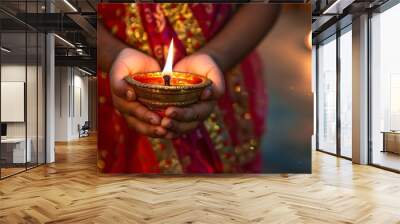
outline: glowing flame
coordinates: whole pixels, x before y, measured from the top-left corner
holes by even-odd
[[[166,62],[162,72],[163,75],[172,75],[173,70],[172,69],[173,63],[174,49],[173,38],[170,43],[170,44],[169,48]]]

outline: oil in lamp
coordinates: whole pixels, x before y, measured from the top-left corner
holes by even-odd
[[[194,74],[174,71],[172,70],[174,49],[173,45],[173,41],[172,39],[169,48],[166,63],[162,72],[153,72],[128,75],[125,79],[134,88],[137,100],[146,106],[151,110],[160,111],[170,106],[178,106],[178,107],[190,105],[197,102],[199,100],[203,90],[212,84],[211,80],[203,76]]]

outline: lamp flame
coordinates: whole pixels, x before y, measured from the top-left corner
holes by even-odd
[[[164,75],[172,75],[173,70],[172,69],[173,62],[174,50],[174,46],[173,39],[171,39],[170,45],[168,50],[167,59],[164,67],[162,73]]]

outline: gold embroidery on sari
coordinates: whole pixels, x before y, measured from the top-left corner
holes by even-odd
[[[183,173],[182,171],[182,167],[180,163],[177,155],[171,141],[169,140],[157,138],[149,138],[150,143],[152,144],[152,148],[156,155],[158,163],[159,163],[159,168],[161,173],[172,174],[179,174]]]
[[[154,18],[156,19],[155,23],[156,21],[156,31],[160,33],[165,29],[166,22],[161,8],[159,4],[156,7],[156,12],[154,14]]]
[[[253,125],[251,115],[249,111],[248,98],[248,93],[245,88],[244,84],[243,75],[239,69],[235,69],[230,73],[225,76],[227,84],[227,90],[231,95],[233,102],[234,100],[233,107],[234,111],[236,120],[240,129],[237,136],[239,140],[240,145],[235,146],[234,153],[236,157],[238,163],[241,165],[245,164],[251,161],[254,157],[259,149],[259,144],[260,140],[254,137]]]
[[[248,94],[245,90],[242,75],[239,69],[235,69],[226,74],[227,90],[231,95],[233,101],[234,115],[238,124],[239,130],[237,130],[238,135],[239,145],[233,146],[228,132],[224,124],[222,112],[217,107],[209,118],[204,121],[204,123],[213,144],[218,153],[223,164],[223,168],[224,172],[240,172],[240,167],[236,165],[244,165],[252,160],[256,154],[259,144],[259,139],[254,138],[253,125],[251,119],[251,115],[248,110],[249,107],[248,102]]]
[[[233,149],[230,140],[229,134],[225,126],[224,127],[223,117],[220,110],[217,108],[215,108],[214,111],[204,122],[205,127],[209,134],[209,136],[215,148],[218,153],[220,158],[223,165],[223,172],[230,173],[235,172],[235,157],[233,153]]]
[[[136,4],[135,3],[131,3],[127,5],[127,12],[125,16],[126,30],[127,43],[146,53],[150,55],[152,54],[151,50],[149,46],[147,33],[146,32],[143,27],[140,15]]]
[[[165,3],[161,5],[164,15],[165,15],[175,31],[179,39],[184,45],[186,48],[186,54],[192,54],[198,49],[205,43],[205,39],[202,33],[201,29],[188,4],[181,4]]]

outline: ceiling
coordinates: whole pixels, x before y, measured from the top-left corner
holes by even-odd
[[[374,10],[388,1],[389,0],[312,0],[312,12],[313,16],[312,19],[312,23],[313,43],[315,44],[321,40],[326,38],[348,25],[352,23],[352,18],[366,12]]]
[[[94,72],[96,68],[96,6],[99,0],[50,0],[46,6],[46,0],[0,0],[0,27],[2,31],[2,45],[12,51],[8,53],[2,51],[2,55],[7,56],[1,58],[14,63],[25,62],[37,57],[37,51],[42,48],[42,44],[37,45],[36,34],[46,32],[55,32],[60,38],[55,38],[55,44],[56,64],[66,64],[71,65],[71,60],[77,66],[85,68]],[[74,45],[74,47],[62,40],[63,39]],[[38,40],[43,40],[44,36],[40,36]]]
[[[97,17],[96,7],[100,0],[50,0],[49,4],[45,4],[46,0],[0,0],[0,25],[3,33],[2,41],[2,45],[14,50],[9,56],[13,55],[17,56],[26,55],[25,48],[25,31],[53,32],[74,45],[74,47],[59,38],[55,39],[56,49],[56,54],[59,64],[66,64],[69,62],[78,63],[77,67],[81,61],[82,66],[86,66],[93,70],[96,70],[96,27]],[[313,37],[320,35],[339,20],[349,14],[357,14],[357,12],[372,8],[382,4],[388,0],[287,0],[283,1],[279,0],[273,0],[273,2],[301,2],[312,3],[312,7]],[[36,48],[35,43],[30,43],[31,38],[27,38],[28,46],[27,50],[28,54],[34,53]],[[106,2],[119,2],[110,0]]]

